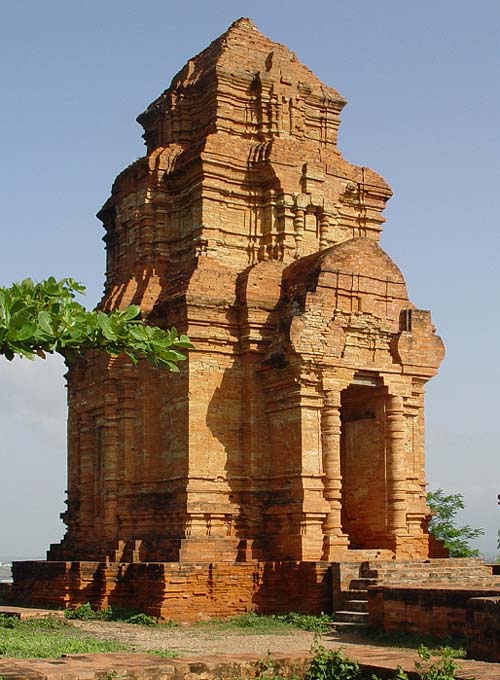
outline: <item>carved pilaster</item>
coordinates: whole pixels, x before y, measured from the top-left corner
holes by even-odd
[[[301,256],[303,237],[304,232],[305,216],[305,210],[301,208],[297,208],[295,212],[294,223],[295,236],[296,248],[296,253],[295,257],[298,258]]]
[[[98,430],[98,442],[96,446],[99,466],[101,470],[99,482],[96,486],[96,502],[99,507],[99,516],[103,524],[105,534],[110,538],[115,534],[117,510],[119,482],[118,478],[120,462],[119,458],[120,442],[120,435],[118,431],[118,401],[114,381],[108,381],[107,390],[105,395],[102,431]]]
[[[403,398],[399,396],[389,396],[387,400],[387,440],[388,462],[388,529],[393,536],[399,536],[407,533],[406,522],[406,472],[405,463]]]
[[[330,222],[329,217],[324,211],[320,214],[319,223],[319,249],[322,250],[326,249],[329,245],[329,230]]]
[[[324,495],[329,505],[329,509],[327,513],[323,527],[323,531],[325,539],[323,559],[332,559],[334,551],[348,548],[348,537],[343,534],[341,517],[342,499],[342,485],[340,451],[341,425],[340,412],[341,404],[339,391],[325,390],[321,429],[322,439],[324,482]]]

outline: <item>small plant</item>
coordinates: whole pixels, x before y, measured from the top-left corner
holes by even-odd
[[[310,615],[294,612],[276,615],[272,617],[277,621],[287,624],[300,629],[312,632],[321,633],[331,631],[333,624],[332,618],[328,615],[324,614],[318,615]]]
[[[407,673],[403,670],[401,666],[398,666],[392,679],[393,680],[409,680],[409,677]],[[380,679],[376,676],[372,676],[372,680],[378,680]]]
[[[102,613],[94,610],[89,602],[82,604],[73,609],[66,609],[64,613],[67,619],[82,620],[94,620],[102,618]]]
[[[180,656],[180,653],[176,651],[172,650],[160,649],[155,649],[153,650],[148,650],[148,653],[157,656],[161,658],[176,658]]]
[[[305,676],[305,680],[362,680],[362,675],[361,670],[357,662],[351,660],[344,656],[342,648],[332,651],[328,651],[323,647],[319,645],[314,648],[314,657]]]
[[[148,626],[156,626],[158,622],[154,618],[146,614],[142,613],[138,613],[127,618],[126,621],[127,623]]]
[[[0,628],[4,628],[11,629],[15,628],[19,621],[18,617],[11,616],[4,614],[0,614]]]
[[[456,673],[458,666],[453,659],[453,651],[446,647],[440,648],[440,658],[425,669],[421,661],[415,663],[415,666],[421,680],[454,680],[456,677]],[[419,657],[424,661],[429,661],[431,658],[431,653],[429,649],[422,644],[418,650]]]

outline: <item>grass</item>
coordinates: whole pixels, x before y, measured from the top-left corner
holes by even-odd
[[[332,629],[332,620],[330,616],[323,614],[319,616],[309,615],[294,612],[282,614],[268,615],[260,615],[253,612],[249,612],[238,616],[224,619],[213,619],[192,624],[193,626],[216,631],[228,631],[259,634],[287,634],[297,629],[320,633],[327,632]],[[84,620],[119,621],[150,626],[162,626],[175,627],[180,625],[173,621],[159,621],[143,613],[109,607],[103,610],[93,610],[90,604],[86,603],[81,605],[74,609],[66,609],[65,614],[67,619]]]
[[[138,651],[131,646],[109,639],[100,639],[76,626],[70,620],[53,617],[23,621],[0,614],[0,657],[54,658],[72,654],[123,651],[131,652]],[[328,615],[315,616],[293,613],[264,616],[253,613],[247,613],[230,619],[209,621],[192,625],[191,630],[202,629],[208,633],[227,632],[244,635],[252,634],[289,635],[298,629],[321,633],[332,631],[332,620]],[[423,645],[442,657],[441,665],[453,665],[452,659],[463,657],[466,653],[458,640],[444,640],[401,633],[388,633],[374,629],[359,630],[360,641],[388,646],[419,649]],[[166,627],[176,625],[172,622],[160,623],[145,614],[112,611],[94,612],[89,605],[84,605],[68,614],[72,618],[82,620],[118,620],[145,626]],[[174,658],[180,654],[174,650],[150,649],[148,653],[164,658]],[[330,652],[322,652],[317,661],[329,665],[333,663]],[[420,676],[446,680],[454,675]],[[307,680],[319,680],[312,677]]]
[[[215,619],[194,624],[195,626],[216,631],[229,631],[237,633],[268,634],[286,635],[298,629],[319,633],[331,631],[333,625],[331,617],[323,614],[319,616],[307,615],[294,612],[285,614],[261,615],[251,612],[242,615],[220,620]]]
[[[62,655],[74,654],[125,651],[131,652],[138,651],[128,645],[112,640],[103,640],[83,631],[64,619],[52,617],[22,621],[16,618],[0,614],[0,657],[31,658],[58,658]],[[175,650],[156,649],[142,651],[164,658],[174,658],[180,655]]]
[[[89,653],[123,651],[129,649],[124,645],[112,640],[100,640],[72,626],[63,620],[54,618],[21,621],[17,619],[0,615],[0,656],[23,658],[40,658],[59,657],[63,654]]]
[[[147,654],[148,653],[157,656],[161,658],[176,658],[180,656],[180,653],[174,650],[156,649],[152,649],[154,650],[148,650]]]
[[[101,610],[94,610],[89,602],[74,608],[66,609],[64,613],[66,618],[72,620],[91,620],[114,621],[119,621],[141,625],[152,626],[157,625],[157,620],[149,615],[134,610],[118,608],[110,606]]]

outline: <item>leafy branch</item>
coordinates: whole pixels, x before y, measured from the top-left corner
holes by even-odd
[[[473,557],[479,555],[479,551],[470,547],[469,542],[485,534],[482,528],[473,528],[468,525],[461,527],[456,526],[456,514],[464,508],[463,496],[459,494],[447,494],[441,489],[427,493],[427,502],[433,514],[432,518],[429,524],[429,530],[437,540],[444,541],[444,545],[450,552],[450,557]]]
[[[140,308],[136,305],[106,313],[99,311],[87,311],[75,298],[77,294],[85,294],[85,287],[69,277],[58,281],[52,277],[37,283],[28,278],[7,288],[0,288],[0,354],[11,360],[16,356],[32,359],[47,354],[60,353],[68,362],[89,349],[101,349],[114,356],[124,352],[134,364],[142,357],[154,365],[167,367],[170,371],[179,371],[177,363],[186,359],[183,351],[193,347],[187,336],[178,334],[174,327],[167,331],[145,324],[140,318]]]

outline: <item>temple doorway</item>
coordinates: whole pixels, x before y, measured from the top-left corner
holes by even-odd
[[[349,536],[350,549],[365,549],[384,548],[387,542],[387,465],[386,442],[386,411],[387,389],[375,378],[369,378],[362,384],[352,384],[341,393],[341,435],[340,448],[342,483],[342,508],[341,517],[343,533]]]

